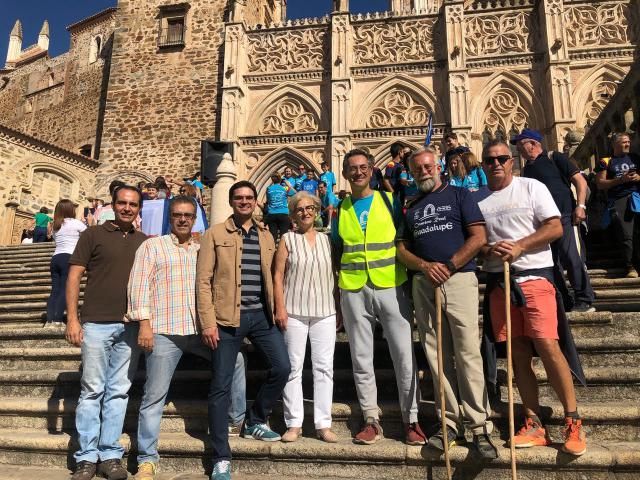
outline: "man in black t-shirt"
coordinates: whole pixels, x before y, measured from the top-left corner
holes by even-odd
[[[521,176],[536,179],[547,186],[560,212],[563,229],[563,236],[551,244],[555,267],[555,282],[562,295],[566,311],[591,312],[595,310],[591,305],[595,298],[586,267],[578,249],[578,241],[573,227],[586,220],[586,199],[587,185],[577,166],[562,153],[544,151],[542,144],[542,135],[535,130],[525,129],[511,140],[511,144],[516,145],[521,156],[526,162]],[[567,270],[570,283],[574,291],[574,298],[569,294],[563,272],[563,268]],[[571,188],[572,183],[576,192],[575,200]]]
[[[618,231],[618,235],[623,248],[627,270],[626,274],[627,278],[638,278],[638,257],[639,235],[637,231],[639,226],[638,214],[633,212],[628,204],[632,193],[639,191],[640,183],[640,175],[636,172],[640,165],[640,156],[630,152],[631,140],[628,133],[617,133],[612,136],[613,154],[608,163],[603,160],[596,167],[596,183],[599,189],[607,191],[610,205],[614,207],[616,213],[614,221]]]

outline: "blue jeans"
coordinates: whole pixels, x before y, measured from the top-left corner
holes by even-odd
[[[34,230],[33,243],[37,243],[46,242],[47,240],[47,227],[35,227]]]
[[[94,463],[105,460],[122,458],[124,451],[118,440],[121,435],[128,402],[128,392],[137,368],[139,353],[137,346],[138,324],[85,322],[83,326],[83,339],[81,348],[82,364],[81,393],[76,410],[76,427],[80,449],[74,455],[76,462],[87,461]]]
[[[52,284],[52,288],[50,296],[47,303],[47,322],[62,322],[64,318],[64,313],[66,306],[65,288],[69,269],[69,260],[72,254],[61,253],[51,257],[50,269]]]
[[[267,360],[268,376],[258,393],[247,415],[245,424],[250,426],[261,423],[265,423],[275,403],[280,396],[287,382],[291,367],[283,335],[277,327],[269,323],[263,311],[241,313],[239,327],[218,327],[220,339],[217,348],[212,351],[212,377],[208,400],[209,429],[212,446],[212,457],[214,462],[231,459],[231,452],[228,440],[228,412],[230,400],[230,395],[234,369],[230,367],[235,363],[244,338],[248,337],[256,348],[262,351]]]
[[[211,356],[211,349],[203,344],[199,335],[173,335],[155,334],[153,351],[146,353],[146,379],[142,401],[140,406],[137,437],[138,445],[138,464],[145,462],[157,463],[159,459],[157,444],[160,431],[163,410],[173,374],[183,353],[191,353],[210,360]],[[243,352],[239,352],[236,359],[235,369],[233,373],[232,396],[232,403],[229,412],[230,421],[240,423],[244,420],[246,407],[245,372],[245,361]]]

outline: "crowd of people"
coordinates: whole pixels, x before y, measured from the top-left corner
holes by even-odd
[[[545,150],[540,132],[526,129],[506,143],[498,140],[488,143],[478,157],[449,133],[444,139],[444,156],[428,146],[414,151],[399,143],[390,146],[391,161],[383,173],[367,150],[353,149],[344,156],[341,172],[350,192],[337,191],[337,179],[326,163],[319,178],[308,165],[273,173],[264,204],[260,204],[256,187],[248,181],[237,182],[229,189],[230,218],[210,228],[198,239],[192,234],[199,200],[187,183],[168,205],[170,233],[150,238],[135,227],[144,203],[167,191],[159,181],[144,189],[116,183],[110,204],[89,214],[98,219],[95,225],[76,221],[74,204],[61,200],[51,222],[57,249],[51,261],[53,288],[47,311],[49,322],[63,321],[66,282],[66,339],[81,348],[83,369],[76,419],[79,446],[73,480],[89,480],[97,472],[110,479],[126,479],[119,440],[126,411],[128,395],[140,352],[145,354],[146,378],[138,422],[138,480],[156,479],[160,459],[157,446],[163,409],[174,371],[184,352],[210,359],[212,375],[207,401],[214,480],[230,480],[231,462],[230,434],[263,441],[295,442],[301,436],[304,417],[302,370],[309,341],[313,379],[313,420],[318,440],[333,443],[340,439],[332,429],[333,366],[336,332],[343,328],[347,334],[362,424],[352,442],[369,446],[383,438],[374,364],[375,325],[382,326],[394,369],[405,444],[427,446],[437,452],[465,441],[465,429],[470,430],[472,451],[482,460],[496,459],[499,453],[492,438],[491,403],[498,391],[496,365],[506,338],[504,263],[509,262],[514,376],[525,412],[513,441],[517,449],[551,444],[542,419],[532,358],[539,355],[550,383],[564,409],[565,425],[562,451],[577,457],[585,453],[587,446],[572,379],[586,383],[565,312],[592,312],[594,297],[584,262],[584,246],[574,227],[586,220],[587,182],[566,154]],[[640,202],[639,157],[631,152],[628,134],[613,136],[613,157],[601,161],[596,170],[597,187],[609,191],[609,207],[623,243],[628,277],[636,276]],[[444,387],[444,405],[436,395],[435,409],[446,425],[427,438],[417,417],[420,392],[412,335],[415,322],[436,391]],[[246,340],[266,358],[267,375],[250,408],[246,408]],[[286,432],[276,433],[268,423],[273,408],[282,397]],[[479,291],[477,269],[486,271],[482,332],[478,323]],[[441,304],[443,375],[438,374],[437,306]],[[514,175],[514,148],[526,163],[520,176]],[[81,278],[88,274],[81,313],[77,310]],[[264,223],[256,220],[258,207],[263,210]],[[573,294],[566,286],[565,267]]]

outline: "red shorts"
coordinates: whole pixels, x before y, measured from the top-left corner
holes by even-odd
[[[526,299],[526,306],[520,307],[511,304],[511,311],[512,338],[524,336],[536,339],[558,339],[557,324],[557,310],[554,286],[545,279],[534,279],[519,284]],[[496,342],[505,342],[507,337],[505,313],[505,297],[503,288],[496,287],[491,293],[490,300],[490,312],[494,335]]]

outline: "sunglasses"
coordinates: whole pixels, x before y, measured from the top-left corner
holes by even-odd
[[[504,165],[508,160],[512,158],[510,155],[499,155],[501,156],[491,157],[492,156],[483,157],[482,160],[485,165],[493,165],[497,159],[500,165]]]

